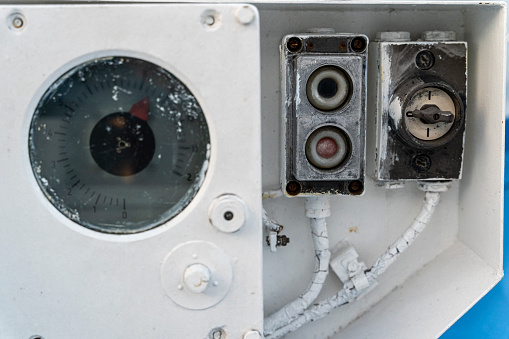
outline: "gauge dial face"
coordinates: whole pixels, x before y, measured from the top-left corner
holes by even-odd
[[[127,234],[140,232],[156,227],[178,214],[195,196],[204,178],[208,166],[210,151],[210,140],[206,119],[196,98],[182,82],[168,71],[152,63],[139,59],[128,57],[115,56],[91,60],[73,68],[54,82],[39,101],[32,119],[29,136],[30,161],[38,184],[47,198],[60,212],[73,221],[92,230],[108,233]]]

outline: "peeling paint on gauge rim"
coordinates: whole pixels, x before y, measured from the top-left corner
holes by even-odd
[[[29,138],[30,161],[34,175],[42,191],[51,204],[69,219],[87,228],[104,233],[127,234],[142,232],[160,225],[177,215],[189,204],[200,188],[208,168],[210,156],[210,138],[207,123],[200,104],[185,84],[169,71],[148,61],[131,57],[111,56],[91,60],[78,65],[66,72],[47,89],[37,105],[30,125]],[[101,137],[92,138],[92,131]],[[154,147],[149,141],[152,133]],[[106,126],[100,124],[106,118]]]

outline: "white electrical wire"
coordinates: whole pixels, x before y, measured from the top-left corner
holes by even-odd
[[[273,231],[279,233],[283,228],[283,226],[278,223],[274,220],[268,216],[268,214],[265,209],[263,207],[262,221],[264,225],[269,231]],[[265,191],[262,194],[262,200],[264,200],[274,198],[282,197],[283,195],[282,191],[279,189],[273,189]]]
[[[450,182],[436,183],[431,183],[419,182],[419,188],[425,191],[425,196],[422,208],[410,226],[379,258],[371,268],[365,272],[370,286],[376,281],[380,274],[384,272],[409,245],[413,243],[418,236],[424,229],[431,218],[436,207],[440,200],[440,194],[446,191],[450,186]],[[339,307],[352,301],[362,292],[355,289],[352,284],[347,284],[344,288],[335,295],[330,298],[315,305],[308,310],[301,313],[293,322],[270,333],[265,333],[265,339],[276,339],[296,330],[308,322],[317,320],[327,315],[335,308]]]
[[[306,310],[312,302],[316,299],[322,288],[328,273],[330,259],[329,242],[326,223],[326,219],[330,214],[330,201],[328,197],[312,197],[306,199],[306,214],[310,219],[311,231],[314,245],[315,255],[314,271],[311,281],[305,291],[295,300],[289,303],[279,310],[264,320],[264,334],[269,335],[281,327],[288,325]]]
[[[279,233],[283,228],[283,226],[279,224],[274,220],[269,217],[265,209],[263,208],[262,220],[264,225],[269,231],[273,231]]]

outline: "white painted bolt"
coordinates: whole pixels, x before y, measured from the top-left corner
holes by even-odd
[[[237,19],[240,24],[246,25],[250,24],[254,19],[255,18],[255,14],[251,6],[243,6],[239,8],[238,8],[235,14]]]
[[[244,225],[247,218],[247,207],[243,201],[238,197],[231,194],[218,197],[214,200],[210,206],[209,211],[209,219],[212,225],[222,232],[229,233],[236,232]]]
[[[350,262],[348,265],[348,270],[351,272],[355,272],[357,269],[357,264],[354,262]]]
[[[209,268],[201,264],[192,264],[185,269],[184,276],[184,281],[185,285],[191,292],[196,293],[201,293],[207,289],[209,283],[211,278],[211,274]]]
[[[252,330],[250,331],[249,331],[244,334],[242,339],[260,339],[261,337],[260,333],[258,331]]]
[[[401,31],[398,31],[394,32],[377,32],[376,35],[375,41],[410,41],[410,33],[408,32]]]

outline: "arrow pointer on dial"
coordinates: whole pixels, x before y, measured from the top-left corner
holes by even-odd
[[[133,105],[129,111],[130,114],[144,121],[147,121],[149,114],[149,99],[150,98],[146,97],[141,100]]]

